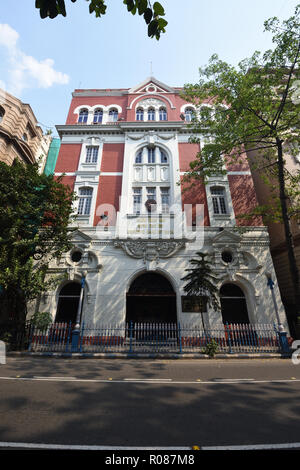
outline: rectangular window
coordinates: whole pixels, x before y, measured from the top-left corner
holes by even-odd
[[[139,214],[141,210],[142,194],[142,189],[140,188],[134,188],[133,191],[133,211],[135,214]]]
[[[148,148],[148,163],[152,164],[155,163],[155,149],[153,148]]]
[[[150,199],[152,199],[156,201],[156,188],[154,187],[148,187],[147,190],[147,200]]]
[[[99,147],[97,146],[88,146],[86,149],[86,163],[97,163],[98,157],[98,153]]]
[[[218,215],[219,214],[227,214],[227,210],[225,198],[224,189],[222,188],[211,188],[212,201],[214,214]]]
[[[79,198],[78,211],[78,215],[90,215],[91,204],[92,198],[92,194],[93,190],[90,188],[81,188],[79,191]]]
[[[161,188],[161,194],[162,212],[164,214],[168,214],[169,212],[170,199],[169,192],[169,188]]]

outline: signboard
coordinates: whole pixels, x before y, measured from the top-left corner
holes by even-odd
[[[207,302],[208,298],[205,296],[183,296],[181,297],[182,307],[182,312],[195,313],[199,313],[206,312],[207,310]]]

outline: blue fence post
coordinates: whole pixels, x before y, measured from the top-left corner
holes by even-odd
[[[181,330],[181,326],[179,321],[178,323],[178,331],[179,347],[179,351],[181,355],[182,352],[182,345]]]

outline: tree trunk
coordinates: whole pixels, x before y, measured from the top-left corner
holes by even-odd
[[[293,284],[294,298],[296,309],[296,315],[300,315],[300,294],[299,271],[295,255],[294,242],[292,233],[291,229],[290,218],[288,214],[287,200],[288,198],[286,194],[285,186],[284,173],[284,165],[283,156],[282,141],[278,138],[276,138],[278,153],[278,171],[279,181],[280,199],[283,222],[285,234],[285,238],[288,256],[289,264],[289,268]]]

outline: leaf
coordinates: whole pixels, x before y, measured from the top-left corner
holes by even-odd
[[[153,13],[151,9],[149,8],[148,8],[145,10],[144,17],[146,24],[149,24],[153,16]]]
[[[152,37],[157,33],[158,29],[158,21],[155,19],[150,22],[148,26],[148,36],[151,37]]]
[[[154,16],[164,16],[165,14],[164,8],[162,6],[159,2],[155,2],[153,6],[154,14]]]

